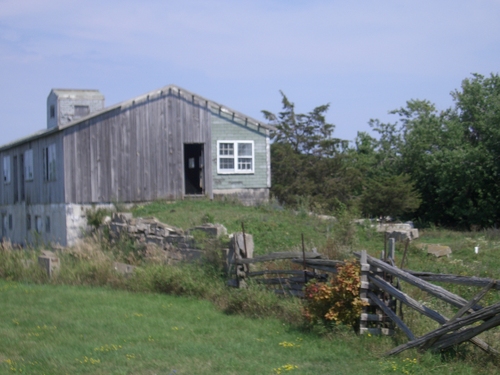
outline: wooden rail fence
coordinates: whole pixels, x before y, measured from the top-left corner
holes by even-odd
[[[482,307],[478,302],[491,290],[499,290],[499,283],[495,280],[483,278],[436,274],[402,270],[396,267],[389,256],[387,261],[380,260],[367,255],[366,251],[354,254],[360,258],[361,272],[361,297],[370,304],[369,308],[374,305],[401,330],[405,333],[409,341],[387,352],[386,356],[397,354],[405,350],[416,347],[422,350],[443,350],[459,344],[468,341],[490,354],[496,356],[500,355],[498,351],[476,336],[485,331],[500,325],[500,302],[487,307]],[[441,327],[417,338],[399,316],[395,313],[396,309],[389,303],[380,299],[382,293],[406,305],[420,313],[440,323]],[[458,312],[450,319],[415,300],[397,288],[393,284],[399,284],[400,280],[408,283],[439,299],[459,308]],[[431,284],[428,280],[484,287],[474,298],[469,301],[439,286]],[[373,332],[368,325],[369,320],[361,315],[360,333]],[[391,281],[388,275],[392,277]]]
[[[392,335],[397,327],[406,335],[409,341],[389,351],[385,355],[393,355],[416,346],[422,350],[443,350],[464,342],[468,341],[491,355],[500,356],[496,349],[477,337],[480,333],[500,325],[500,302],[487,307],[481,306],[480,302],[488,292],[500,290],[500,282],[492,279],[420,272],[400,269],[395,265],[394,252],[394,239],[389,239],[389,252],[383,252],[381,260],[370,256],[364,251],[353,253],[360,261],[360,298],[367,303],[360,317],[360,333]],[[245,272],[235,272],[236,278],[229,281],[229,285],[240,286],[245,284],[245,279],[250,279],[274,289],[276,293],[302,297],[305,284],[310,280],[327,281],[330,274],[336,274],[338,265],[343,261],[325,259],[319,252],[278,252],[252,258],[236,255],[229,262],[236,271],[244,266]],[[438,312],[420,303],[401,290],[401,282],[405,282],[416,287],[429,294],[458,308],[458,312],[450,319]],[[404,321],[402,311],[402,304],[439,323],[441,327],[417,338]],[[481,291],[469,301],[441,287],[430,283],[430,281],[450,283],[482,287]],[[303,269],[274,269],[252,270],[248,265],[287,259],[292,264],[301,265]],[[398,302],[400,306],[398,316],[397,309]]]

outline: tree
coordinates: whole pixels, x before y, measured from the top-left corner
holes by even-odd
[[[262,111],[265,117],[276,129],[272,134],[271,158],[272,178],[271,193],[283,203],[294,206],[305,197],[310,205],[309,209],[329,211],[335,208],[341,203],[349,204],[352,200],[352,187],[359,178],[359,173],[344,162],[345,158],[343,154],[347,148],[348,142],[333,137],[334,125],[326,122],[325,114],[329,108],[329,104],[322,105],[305,114],[296,114],[294,105],[281,91],[283,110],[277,115],[267,111]]]
[[[277,129],[271,134],[273,142],[290,144],[293,150],[297,153],[307,155],[314,155],[320,157],[327,157],[335,155],[340,150],[347,147],[348,142],[332,137],[335,125],[326,122],[325,115],[329,108],[329,104],[320,105],[307,114],[295,114],[295,104],[291,102],[281,90],[283,110],[277,116],[269,111],[262,110],[264,117]]]
[[[408,101],[405,107],[389,112],[399,117],[395,124],[382,124],[376,121],[371,122],[375,131],[379,132],[379,138],[374,148],[376,152],[373,171],[397,174],[408,173],[423,202],[415,214],[420,221],[444,225],[468,228],[472,226],[489,227],[500,221],[500,180],[500,77],[492,74],[488,79],[475,73],[472,77],[464,80],[460,90],[455,90],[452,94],[455,104],[452,108],[438,112],[433,104],[427,101],[415,100]]]
[[[413,212],[420,207],[421,200],[419,194],[415,189],[409,175],[403,174],[399,175],[391,175],[387,176],[381,175],[368,179],[360,201],[361,209],[364,214],[373,217],[384,217],[388,216],[395,217],[399,217],[404,214]]]

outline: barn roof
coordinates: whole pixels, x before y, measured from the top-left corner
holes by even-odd
[[[239,119],[245,121],[245,123],[257,127],[261,127],[268,130],[276,130],[273,126],[259,121],[211,100],[205,98],[175,85],[168,85],[158,89],[154,90],[136,97],[102,109],[63,125],[56,126],[52,128],[42,130],[30,135],[13,141],[4,145],[0,146],[0,151],[2,151],[26,142],[34,140],[63,130],[108,112],[118,109],[124,109],[155,98],[170,94],[186,97],[199,102],[204,102],[209,107],[222,113],[230,114]],[[64,94],[88,92],[96,92],[101,95],[98,90],[57,89],[52,89],[53,92]]]

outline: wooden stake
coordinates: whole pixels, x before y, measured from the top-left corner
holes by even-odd
[[[241,222],[243,236],[244,246],[245,254],[245,258],[249,257],[248,256],[247,250],[246,237],[245,231],[244,224],[245,223]]]
[[[301,234],[302,244],[303,262],[304,279],[304,283],[307,284],[306,264],[305,250],[304,239],[304,235],[303,233]]]

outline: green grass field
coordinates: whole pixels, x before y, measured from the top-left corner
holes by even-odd
[[[63,269],[50,280],[37,265],[38,248],[19,251],[0,245],[0,374],[20,373],[31,374],[276,374],[498,374],[499,365],[468,343],[444,354],[417,353],[414,349],[391,359],[380,359],[383,353],[408,340],[400,334],[392,338],[357,336],[351,328],[342,326],[329,330],[317,326],[306,329],[300,315],[300,300],[284,299],[260,288],[236,289],[226,287],[224,278],[212,268],[198,265],[168,266],[143,259],[140,255],[141,248],[127,242],[114,245],[96,237],[59,254]],[[246,207],[229,202],[202,201],[159,202],[133,208],[134,216],[155,216],[163,222],[186,229],[205,222],[217,222],[226,225],[229,233],[239,231],[244,221],[246,231],[254,236],[257,254],[300,249],[301,233],[305,236],[307,249],[314,247],[332,259],[338,256],[351,257],[353,251],[365,249],[373,256],[378,256],[384,245],[383,235],[367,225],[353,225],[348,215],[339,217],[337,221],[321,220],[302,211],[294,212],[273,204],[256,207]],[[406,267],[410,269],[500,279],[500,231],[494,230],[470,233],[433,229],[424,231],[416,242],[449,245],[453,251],[452,256],[437,259],[410,245]],[[403,292],[450,318],[458,310],[404,283]],[[417,336],[436,328],[438,324],[404,307],[405,321]],[[131,255],[140,268],[132,277],[126,278],[115,273],[111,267],[113,260],[126,261]],[[482,335],[483,339],[500,351],[500,329],[496,328]],[[478,288],[442,285],[468,299],[478,292]],[[488,293],[481,303],[487,305],[500,299],[500,292]],[[405,246],[397,244],[396,261],[399,265]],[[474,253],[474,246],[480,246],[479,254]],[[176,297],[172,294],[192,297]]]
[[[0,373],[47,374],[243,374],[383,374],[389,373],[410,374],[466,374],[489,373],[465,363],[441,362],[437,356],[408,354],[400,358],[382,361],[377,356],[392,344],[388,338],[358,337],[345,330],[340,330],[324,338],[273,319],[251,319],[238,316],[229,316],[217,311],[209,302],[157,294],[139,294],[100,288],[38,285],[0,281],[0,337]]]

